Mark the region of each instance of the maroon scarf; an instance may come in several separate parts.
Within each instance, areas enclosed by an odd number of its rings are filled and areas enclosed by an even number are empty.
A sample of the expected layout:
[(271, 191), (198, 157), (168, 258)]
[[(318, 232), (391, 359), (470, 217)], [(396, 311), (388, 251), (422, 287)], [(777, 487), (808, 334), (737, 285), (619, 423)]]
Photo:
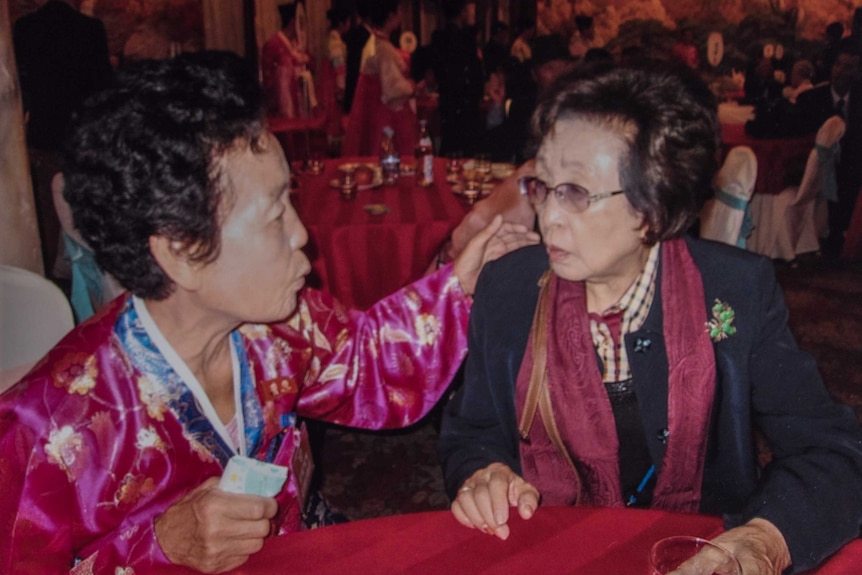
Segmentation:
[[(516, 406), (522, 439), (520, 450), (523, 478), (538, 488), (544, 504), (559, 505), (579, 504), (618, 507), (623, 505), (619, 475), (618, 442), (613, 413), (599, 370), (589, 324), (584, 283), (562, 280), (549, 271), (543, 276), (542, 287), (527, 346), (516, 384)], [(693, 512), (699, 508), (709, 420), (715, 388), (715, 361), (712, 343), (705, 327), (707, 315), (701, 278), (683, 239), (675, 239), (662, 243), (661, 279), (661, 302), (663, 314), (663, 333), (668, 359), (668, 444), (654, 491), (652, 508)], [(537, 424), (534, 417), (537, 410), (542, 424)]]

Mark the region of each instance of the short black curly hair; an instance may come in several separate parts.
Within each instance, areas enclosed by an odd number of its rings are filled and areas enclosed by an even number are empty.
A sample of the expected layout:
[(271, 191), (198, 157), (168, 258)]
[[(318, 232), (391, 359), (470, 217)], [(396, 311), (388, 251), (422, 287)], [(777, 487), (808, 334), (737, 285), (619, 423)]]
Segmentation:
[(228, 151), (245, 145), (259, 151), (264, 128), (259, 84), (253, 70), (236, 54), (212, 51), (185, 54), (170, 60), (137, 62), (119, 74), (115, 85), (89, 99), (73, 121), (64, 156), (65, 197), (73, 211), (74, 225), (95, 252), (97, 264), (133, 294), (147, 299), (165, 299), (174, 287), (149, 250), (149, 238), (155, 234), (183, 242), (194, 261), (211, 262), (218, 256), (220, 245), (220, 206), (225, 200), (218, 160)]
[(642, 215), (648, 228), (644, 241), (649, 245), (684, 234), (696, 219), (703, 203), (711, 194), (711, 185), (717, 166), (717, 154), (720, 141), (715, 97), (704, 82), (690, 70), (671, 64), (659, 62), (646, 62), (640, 65), (624, 66), (602, 65), (573, 73), (560, 79), (555, 88), (538, 106), (532, 121), (534, 150), (551, 133), (559, 120), (578, 118), (607, 127), (620, 135), (626, 141), (627, 149), (619, 164), (619, 178), (627, 199), (636, 211)]

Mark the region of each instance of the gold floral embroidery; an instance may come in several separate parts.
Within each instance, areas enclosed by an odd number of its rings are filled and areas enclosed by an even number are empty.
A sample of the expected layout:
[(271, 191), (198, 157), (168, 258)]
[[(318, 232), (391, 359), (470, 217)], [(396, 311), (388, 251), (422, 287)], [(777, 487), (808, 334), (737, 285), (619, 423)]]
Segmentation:
[(313, 338), (312, 342), (315, 346), (323, 349), (329, 352), (333, 351), (332, 350), (328, 339), (325, 335), (319, 328), (315, 323), (312, 327)]
[(406, 331), (399, 329), (393, 328), (384, 324), (380, 329), (379, 336), (380, 341), (384, 343), (408, 343), (412, 341), (412, 339)]
[(310, 311), (307, 302), (302, 301), (300, 307), (298, 316), (300, 321), (300, 325), (299, 328), (305, 327), (306, 328), (312, 324), (312, 321)]
[(320, 382), (323, 383), (333, 380), (342, 379), (346, 374), (348, 370), (346, 365), (342, 364), (333, 364), (326, 368), (326, 369), (320, 377)]
[(388, 402), (390, 406), (396, 406), (402, 408), (412, 403), (411, 398), (406, 395), (405, 394), (404, 390), (398, 389), (390, 389), (388, 392)]
[(141, 451), (150, 448), (165, 452), (165, 445), (163, 441), (152, 426), (138, 430), (136, 438), (136, 448)]
[(375, 360), (379, 357), (378, 342), (377, 338), (370, 338), (367, 342), (367, 347), (370, 358)]
[(407, 287), (404, 292), (404, 303), (407, 308), (412, 311), (418, 311), (420, 308), (422, 303), (422, 299), (418, 293), (412, 288)]
[(312, 382), (316, 380), (320, 372), (321, 367), (319, 358), (315, 356), (316, 357), (312, 357), (310, 362), (308, 362), (308, 367), (305, 376), (305, 382)]
[(215, 459), (211, 452), (206, 447), (199, 443), (197, 439), (192, 435), (188, 433), (184, 428), (183, 431), (183, 436), (186, 440), (191, 448), (193, 453), (195, 453), (202, 462), (207, 462), (214, 461)]
[(91, 416), (89, 426), (88, 426), (94, 437), (96, 442), (97, 448), (102, 454), (110, 454), (115, 447), (117, 431), (110, 412), (103, 410), (95, 413)]
[(264, 401), (268, 402), (273, 401), (284, 395), (291, 394), (296, 394), (298, 391), (298, 384), (291, 378), (279, 378), (265, 381), (261, 385), (262, 392)]
[(439, 320), (434, 316), (430, 314), (420, 314), (415, 321), (415, 328), (420, 344), (431, 346), (434, 345), (441, 332)]
[(129, 567), (117, 567), (116, 566), (114, 575), (135, 575), (135, 572), (133, 568)]
[(55, 429), (50, 432), (48, 443), (45, 446), (45, 451), (48, 457), (48, 462), (56, 464), (65, 471), (70, 480), (72, 479), (72, 470), (83, 446), (83, 436), (71, 426), (67, 425), (59, 429)]
[(124, 477), (115, 495), (115, 503), (125, 505), (131, 504), (143, 497), (153, 493), (155, 486), (152, 478), (127, 474)]
[(163, 401), (152, 381), (144, 377), (138, 377), (137, 382), (139, 397), (146, 407), (148, 415), (152, 418), (158, 421), (163, 421), (165, 412), (167, 411), (167, 407)]
[(271, 331), (270, 326), (258, 324), (245, 324), (240, 328), (240, 332), (249, 340), (267, 340), (271, 335)]
[(336, 337), (335, 346), (335, 353), (340, 353), (350, 342), (351, 337), (348, 329), (344, 328), (345, 329), (340, 330)]
[(77, 393), (83, 396), (94, 387), (98, 372), (96, 365), (95, 356), (82, 353), (69, 353), (62, 357), (52, 371), (52, 376), (56, 387), (66, 389), (68, 393)]

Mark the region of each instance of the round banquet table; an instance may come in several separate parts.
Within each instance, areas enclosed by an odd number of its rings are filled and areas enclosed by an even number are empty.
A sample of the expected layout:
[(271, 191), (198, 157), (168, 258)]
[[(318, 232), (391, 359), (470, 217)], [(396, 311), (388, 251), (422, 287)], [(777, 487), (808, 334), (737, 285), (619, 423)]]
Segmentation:
[(745, 134), (744, 124), (732, 123), (722, 123), (722, 161), (731, 148), (738, 146), (748, 146), (754, 151), (758, 162), (754, 194), (779, 194), (786, 186), (799, 184), (809, 154), (814, 146), (814, 134), (800, 137), (776, 139), (761, 139), (753, 138)]
[[(252, 556), (244, 566), (231, 572), (238, 575), (312, 573), (316, 575), (371, 574), (431, 574), (462, 575), (495, 574), (648, 575), (648, 552), (657, 540), (673, 535), (695, 535), (711, 539), (723, 530), (718, 517), (645, 510), (575, 507), (541, 507), (529, 522), (516, 517), (510, 521), (511, 533), (507, 542), (459, 525), (448, 511), (401, 515), (353, 522), (269, 539), (261, 552)], [(813, 573), (820, 575), (858, 575), (862, 566), (862, 541), (856, 539)], [(159, 569), (164, 574), (190, 573), (185, 568)]]
[[(309, 233), (308, 252), (315, 277), (310, 280), (311, 286), (319, 279), (319, 287), (331, 293), (348, 307), (363, 309), (422, 276), (436, 258), (436, 254), (470, 207), (453, 194), (446, 180), (445, 159), (434, 158), (435, 184), (427, 188), (416, 186), (414, 176), (402, 176), (395, 185), (359, 190), (353, 200), (344, 200), (330, 182), (338, 176), (337, 166), (347, 162), (373, 162), (371, 158), (326, 160), (324, 172), (319, 175), (299, 174), (299, 187), (292, 195), (292, 200)], [(371, 207), (385, 208), (385, 213), (374, 214)]]

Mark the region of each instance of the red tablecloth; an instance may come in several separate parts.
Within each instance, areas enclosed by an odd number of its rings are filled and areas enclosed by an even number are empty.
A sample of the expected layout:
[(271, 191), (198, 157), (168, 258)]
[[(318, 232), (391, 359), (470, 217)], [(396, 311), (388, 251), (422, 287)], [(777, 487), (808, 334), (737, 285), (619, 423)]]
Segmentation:
[[(530, 521), (523, 521), (516, 517), (511, 522), (511, 534), (507, 542), (461, 526), (446, 511), (395, 516), (356, 522), (273, 538), (235, 574), (312, 573), (316, 575), (373, 574), (440, 574), (453, 575), (502, 574), (648, 575), (648, 551), (657, 540), (672, 535), (696, 535), (710, 539), (721, 532), (721, 520), (715, 517), (641, 510), (575, 507), (542, 507)], [(817, 575), (858, 575), (862, 570), (862, 540), (847, 546), (817, 571)], [(182, 568), (162, 573), (187, 573)]]
[(752, 148), (758, 160), (758, 169), (754, 193), (765, 194), (777, 194), (790, 184), (799, 184), (809, 155), (814, 145), (814, 135), (795, 138), (777, 139), (757, 139), (747, 136), (744, 131), (744, 124), (730, 124), (722, 123), (722, 160), (731, 148), (742, 145)]
[[(337, 177), (337, 166), (345, 162), (363, 161), (355, 159), (327, 160), (325, 173), (317, 176), (300, 175), (300, 188), (291, 198), (309, 232), (309, 254), (314, 271), (323, 288), (333, 294), (347, 306), (363, 309), (420, 277), (432, 262), (442, 245), (468, 209), (452, 192), (445, 180), (445, 160), (435, 158), (435, 185), (428, 188), (417, 187), (413, 176), (401, 177), (397, 185), (359, 191), (353, 200), (342, 200), (337, 189), (330, 186), (330, 181)], [(373, 215), (364, 208), (372, 204), (385, 205), (389, 212), (382, 215)], [(315, 277), (309, 281), (314, 286)]]

